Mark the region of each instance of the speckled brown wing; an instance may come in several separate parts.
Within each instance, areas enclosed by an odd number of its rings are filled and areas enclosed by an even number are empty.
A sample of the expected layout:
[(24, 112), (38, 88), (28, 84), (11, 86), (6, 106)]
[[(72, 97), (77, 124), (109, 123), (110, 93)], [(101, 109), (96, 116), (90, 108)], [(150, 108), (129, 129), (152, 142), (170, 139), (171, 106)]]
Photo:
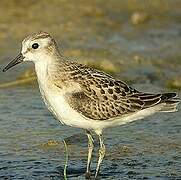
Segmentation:
[(88, 118), (100, 120), (104, 120), (119, 116), (124, 115), (128, 113), (135, 112), (142, 109), (145, 103), (138, 97), (139, 92), (129, 87), (124, 83), (122, 81), (116, 80), (112, 77), (100, 71), (90, 68), (80, 67), (75, 71), (71, 72), (71, 78), (75, 81), (79, 83), (82, 91), (73, 93), (68, 98), (69, 102), (73, 109), (75, 109), (82, 114)]
[(116, 117), (136, 112), (143, 109), (153, 106), (159, 103), (163, 100), (163, 94), (153, 94), (143, 93), (136, 90), (130, 87), (123, 82), (115, 79), (111, 76), (101, 71), (96, 70), (92, 68), (87, 67), (83, 65), (72, 62), (65, 62), (63, 69), (61, 66), (61, 70), (62, 76), (58, 78), (58, 82), (63, 78), (63, 82), (68, 84), (72, 81), (78, 83), (81, 88), (81, 90), (67, 94), (67, 99), (71, 107), (76, 110), (83, 115), (89, 118), (97, 120), (105, 120)]

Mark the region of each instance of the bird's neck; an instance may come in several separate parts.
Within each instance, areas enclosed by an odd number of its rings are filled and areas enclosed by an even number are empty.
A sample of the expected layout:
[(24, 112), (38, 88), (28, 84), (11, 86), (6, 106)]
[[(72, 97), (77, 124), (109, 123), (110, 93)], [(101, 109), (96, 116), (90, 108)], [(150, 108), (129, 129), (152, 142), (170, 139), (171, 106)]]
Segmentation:
[(35, 62), (35, 70), (37, 75), (39, 86), (45, 86), (49, 83), (54, 83), (52, 82), (57, 81), (57, 77), (60, 83), (61, 82), (63, 83), (69, 80), (69, 75), (68, 77), (67, 69), (70, 65), (70, 62), (63, 60), (63, 57), (61, 56), (51, 57), (45, 57)]

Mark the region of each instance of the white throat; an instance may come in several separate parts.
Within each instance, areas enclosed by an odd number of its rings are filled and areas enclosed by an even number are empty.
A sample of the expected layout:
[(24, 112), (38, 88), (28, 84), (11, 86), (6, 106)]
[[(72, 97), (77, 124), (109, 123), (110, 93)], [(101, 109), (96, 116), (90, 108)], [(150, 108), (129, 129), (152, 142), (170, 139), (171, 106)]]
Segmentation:
[(40, 60), (38, 61), (36, 61), (35, 64), (35, 70), (37, 75), (39, 86), (40, 84), (41, 83), (46, 80), (48, 73), (48, 61), (44, 61)]
[(50, 66), (53, 61), (53, 58), (52, 60), (51, 56), (46, 55), (42, 54), (39, 56), (38, 56), (36, 61), (34, 61), (35, 65), (35, 69), (37, 76), (39, 85), (41, 85), (41, 84), (46, 82), (47, 79), (49, 74), (49, 70)]

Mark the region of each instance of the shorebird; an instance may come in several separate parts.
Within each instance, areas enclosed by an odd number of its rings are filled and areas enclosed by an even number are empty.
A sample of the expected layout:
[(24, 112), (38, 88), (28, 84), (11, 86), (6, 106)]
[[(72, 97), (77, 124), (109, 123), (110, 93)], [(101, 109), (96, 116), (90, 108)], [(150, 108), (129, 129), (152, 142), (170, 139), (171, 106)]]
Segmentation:
[(175, 112), (180, 99), (178, 98), (176, 93), (162, 93), (156, 94), (141, 92), (129, 86), (125, 83), (103, 72), (67, 59), (61, 54), (55, 41), (51, 35), (45, 32), (40, 32), (27, 36), (22, 42), (22, 48), (20, 54), (5, 67), (2, 71), (6, 71), (10, 68), (22, 62), (29, 61), (33, 61), (35, 65), (35, 69), (37, 76), (40, 92), (47, 107), (52, 113), (61, 123), (66, 125), (85, 129), (88, 139), (88, 154), (87, 163), (86, 178), (90, 178), (90, 167), (93, 148), (94, 147), (93, 142), (92, 132), (94, 132), (98, 135), (100, 144), (98, 161), (95, 174), (95, 178), (97, 178), (101, 163), (105, 155), (106, 150), (103, 139), (103, 130), (107, 128), (125, 124), (145, 117), (153, 114), (157, 112)]

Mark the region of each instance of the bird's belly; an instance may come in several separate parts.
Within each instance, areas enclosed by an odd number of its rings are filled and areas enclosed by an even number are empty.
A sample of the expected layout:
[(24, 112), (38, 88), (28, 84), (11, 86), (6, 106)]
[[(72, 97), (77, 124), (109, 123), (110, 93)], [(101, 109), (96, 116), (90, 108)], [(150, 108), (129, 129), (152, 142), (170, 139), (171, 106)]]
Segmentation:
[(108, 127), (114, 127), (112, 126), (122, 125), (136, 120), (144, 118), (144, 117), (154, 113), (156, 111), (151, 109), (149, 111), (146, 109), (125, 117), (119, 117), (111, 119), (104, 121), (92, 119), (89, 118), (84, 116), (83, 115), (72, 108), (65, 97), (64, 92), (56, 91), (52, 91), (54, 90), (47, 88), (42, 89), (40, 85), (40, 90), (44, 100), (48, 108), (61, 123), (66, 125), (85, 129), (99, 131)]
[(114, 127), (112, 126), (122, 125), (136, 120), (141, 119), (154, 113), (156, 111), (153, 109), (146, 110), (148, 109), (146, 109), (125, 117), (120, 117), (104, 121), (91, 119), (84, 116), (83, 115), (72, 108), (71, 107), (67, 101), (64, 95), (60, 93), (42, 93), (44, 101), (48, 108), (55, 116), (61, 123), (66, 125), (95, 131), (100, 132), (104, 129), (108, 127)]
[(47, 93), (45, 99), (44, 97), (45, 104), (46, 104), (48, 108), (62, 124), (65, 124), (71, 126), (87, 129), (89, 129), (88, 120), (79, 113), (73, 109), (71, 108), (64, 95), (58, 94), (53, 94), (49, 93), (47, 96)]

